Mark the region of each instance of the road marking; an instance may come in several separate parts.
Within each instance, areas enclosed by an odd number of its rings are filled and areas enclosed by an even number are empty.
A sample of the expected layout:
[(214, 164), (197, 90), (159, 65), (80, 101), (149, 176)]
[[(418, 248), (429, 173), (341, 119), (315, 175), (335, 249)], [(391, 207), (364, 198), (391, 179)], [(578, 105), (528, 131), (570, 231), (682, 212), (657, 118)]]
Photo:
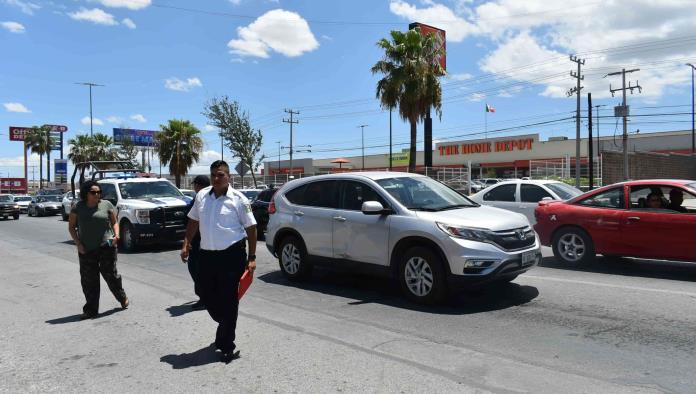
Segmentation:
[(687, 296), (696, 298), (696, 293), (683, 291), (650, 288), (635, 286), (619, 285), (597, 282), (550, 277), (537, 276), (533, 275), (523, 275), (522, 278), (527, 278), (541, 280), (545, 280), (565, 283), (569, 283), (589, 285), (603, 287), (631, 290), (643, 291), (675, 295)]

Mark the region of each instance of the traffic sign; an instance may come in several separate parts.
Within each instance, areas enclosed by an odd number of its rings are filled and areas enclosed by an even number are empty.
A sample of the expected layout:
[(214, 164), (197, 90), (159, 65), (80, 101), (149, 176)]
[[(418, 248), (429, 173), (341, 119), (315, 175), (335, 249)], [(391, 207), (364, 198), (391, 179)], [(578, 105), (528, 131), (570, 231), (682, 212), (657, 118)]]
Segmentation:
[(249, 168), (244, 162), (240, 161), (234, 168), (237, 173), (242, 176), (244, 176), (249, 170)]
[(20, 127), (10, 126), (9, 129), (9, 140), (12, 141), (24, 141), (26, 134), (30, 132), (33, 129), (29, 127)]
[(41, 127), (51, 128), (50, 129), (50, 131), (53, 132), (62, 132), (60, 133), (66, 132), (68, 131), (68, 127), (64, 125), (52, 125), (46, 124)]

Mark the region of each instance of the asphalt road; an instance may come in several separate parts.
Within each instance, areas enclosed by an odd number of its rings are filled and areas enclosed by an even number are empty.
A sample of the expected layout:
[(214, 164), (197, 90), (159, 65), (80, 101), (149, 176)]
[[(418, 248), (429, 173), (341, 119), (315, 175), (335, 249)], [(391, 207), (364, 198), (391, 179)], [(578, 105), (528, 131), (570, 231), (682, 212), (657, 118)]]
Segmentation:
[(67, 233), (67, 226), (59, 217), (29, 218), (23, 215), (19, 221), (0, 221), (0, 391), (5, 392), (359, 392), (538, 392), (543, 393), (696, 392), (696, 264), (626, 260), (598, 262), (582, 269), (570, 270), (557, 264), (546, 249), (543, 263), (507, 286), (465, 293), (444, 306), (422, 307), (405, 302), (390, 282), (341, 272), (317, 271), (311, 281), (300, 284), (288, 283), (279, 272), (276, 260), (259, 244), (257, 277), (242, 304), (236, 338), (243, 357), (228, 365), (221, 364), (211, 347), (215, 326), (205, 311), (191, 312), (190, 305), (194, 298), (188, 272), (178, 257), (177, 245), (148, 248), (135, 254), (119, 254), (119, 269), (133, 306), (122, 312), (102, 281), (101, 318), (79, 322), (83, 298), (80, 287), (76, 253)]

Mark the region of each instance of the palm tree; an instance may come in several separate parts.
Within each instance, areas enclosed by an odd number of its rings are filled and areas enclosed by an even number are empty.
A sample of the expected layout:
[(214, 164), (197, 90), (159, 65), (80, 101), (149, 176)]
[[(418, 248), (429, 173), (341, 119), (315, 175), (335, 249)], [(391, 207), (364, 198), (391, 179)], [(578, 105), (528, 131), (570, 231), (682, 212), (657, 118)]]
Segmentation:
[(116, 149), (113, 138), (107, 135), (100, 133), (95, 133), (92, 138), (92, 147), (90, 156), (91, 160), (99, 161), (100, 160), (108, 161), (116, 159)]
[(73, 164), (76, 164), (92, 160), (93, 140), (89, 135), (78, 135), (74, 138), (69, 140), (68, 143), (70, 146), (70, 150), (67, 156), (69, 160), (71, 160)]
[(39, 188), (42, 189), (43, 167), (43, 155), (48, 153), (52, 142), (49, 129), (42, 127), (35, 126), (26, 134), (24, 142), (25, 144), (25, 149), (29, 150), (33, 153), (38, 154), (40, 158), (39, 162), (40, 166), (40, 171)]
[(200, 136), (201, 132), (189, 120), (184, 120), (170, 119), (167, 125), (160, 125), (161, 132), (157, 133), (155, 137), (158, 146), (157, 149), (160, 162), (165, 165), (169, 164), (169, 168), (170, 174), (175, 176), (176, 186), (180, 187), (181, 175), (186, 175), (189, 169), (198, 161), (203, 149), (203, 142)]
[(407, 32), (391, 31), (391, 41), (385, 38), (378, 41), (377, 45), (384, 50), (384, 58), (376, 63), (371, 70), (373, 74), (379, 73), (385, 75), (377, 84), (376, 96), (380, 101), (382, 107), (390, 109), (398, 108), (400, 117), (410, 123), (410, 143), (409, 172), (414, 172), (416, 165), (416, 155), (417, 123), (428, 116), (432, 107), (441, 118), (441, 103), (442, 90), (438, 77), (444, 75), (444, 71), (439, 63), (438, 59), (443, 53), (439, 40), (435, 34), (422, 35), (418, 27)]

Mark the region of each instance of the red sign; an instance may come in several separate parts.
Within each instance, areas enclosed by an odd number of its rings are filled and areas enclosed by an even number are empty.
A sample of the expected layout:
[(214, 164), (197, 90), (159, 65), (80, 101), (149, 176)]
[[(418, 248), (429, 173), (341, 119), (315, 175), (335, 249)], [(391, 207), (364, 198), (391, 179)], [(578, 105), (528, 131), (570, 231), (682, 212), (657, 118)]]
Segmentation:
[(46, 124), (42, 126), (45, 127), (50, 128), (50, 131), (53, 132), (67, 132), (68, 128), (67, 126), (61, 125), (52, 125)]
[(518, 150), (532, 150), (534, 141), (531, 137), (526, 139), (497, 141), (493, 142), (483, 142), (455, 145), (442, 145), (438, 146), (438, 149), (440, 156), (475, 154), (497, 152), (506, 152)]
[(24, 178), (0, 178), (0, 191), (5, 193), (18, 192), (26, 193), (27, 189), (26, 182)]
[(24, 141), (25, 137), (26, 134), (32, 130), (32, 128), (22, 127), (18, 127), (10, 126), (9, 129), (9, 140), (12, 141)]
[(419, 28), (422, 35), (426, 35), (433, 32), (438, 39), (439, 45), (438, 49), (442, 47), (443, 52), (438, 59), (442, 69), (446, 71), (446, 34), (445, 30), (444, 30), (431, 26), (416, 22), (409, 24), (409, 29), (412, 30), (416, 28)]

